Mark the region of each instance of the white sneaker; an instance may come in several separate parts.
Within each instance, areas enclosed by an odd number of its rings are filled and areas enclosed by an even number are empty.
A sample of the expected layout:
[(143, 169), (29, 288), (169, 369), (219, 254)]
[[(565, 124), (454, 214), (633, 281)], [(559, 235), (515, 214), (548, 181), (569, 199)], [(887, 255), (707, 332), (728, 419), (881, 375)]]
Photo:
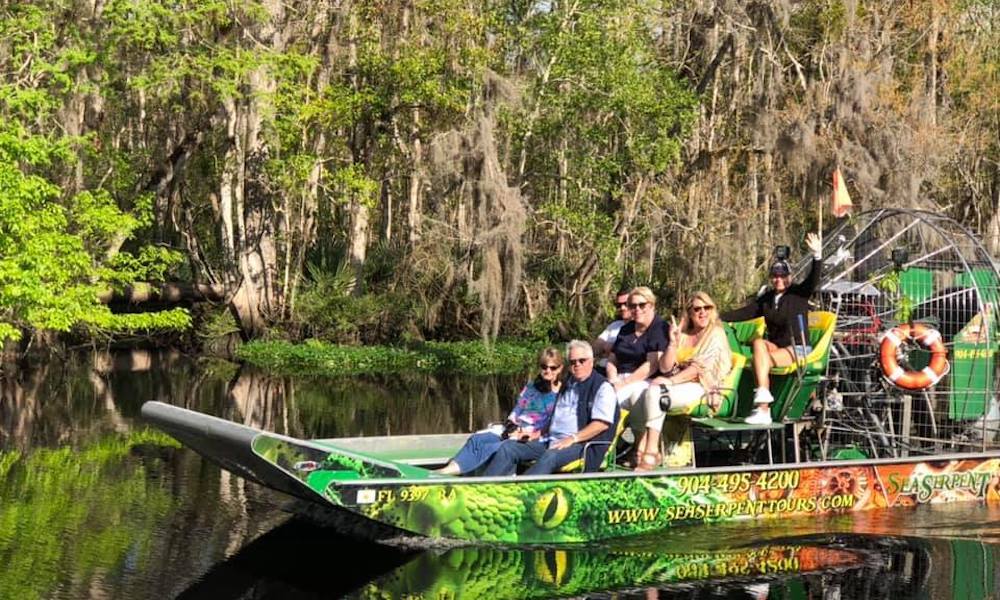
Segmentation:
[(745, 418), (745, 423), (755, 425), (767, 425), (772, 423), (772, 420), (770, 410), (765, 408), (756, 408), (749, 416)]
[(763, 387), (755, 388), (754, 395), (754, 405), (766, 404), (770, 404), (774, 399), (771, 393), (768, 388)]

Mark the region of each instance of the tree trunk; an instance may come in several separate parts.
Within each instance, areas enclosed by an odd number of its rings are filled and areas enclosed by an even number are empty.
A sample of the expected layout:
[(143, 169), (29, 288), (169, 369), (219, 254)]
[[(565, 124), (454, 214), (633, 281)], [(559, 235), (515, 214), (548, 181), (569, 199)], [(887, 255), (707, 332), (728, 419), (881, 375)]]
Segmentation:
[(420, 110), (415, 108), (412, 112), (413, 122), (411, 133), (412, 144), (411, 159), (412, 166), (409, 185), (407, 222), (408, 228), (408, 240), (411, 245), (415, 244), (420, 238), (421, 216), (421, 201), (420, 197), (422, 165), (422, 146), (419, 134)]
[(997, 263), (1000, 269), (1000, 259), (995, 257), (1000, 257), (1000, 209), (996, 209), (993, 213), (985, 230), (985, 234), (984, 243), (987, 250)]
[(350, 233), (348, 253), (348, 259), (354, 275), (353, 295), (360, 296), (363, 292), (364, 282), (363, 278), (368, 240), (368, 232), (370, 213), (364, 199), (352, 198), (349, 209)]
[[(272, 199), (272, 189), (264, 169), (269, 150), (261, 134), (265, 115), (270, 114), (270, 101), (277, 85), (266, 64), (249, 73), (246, 82), (247, 93), (225, 103), (230, 145), (225, 156), (220, 192), (222, 236), (230, 266), (227, 270), (226, 285), (230, 295), (229, 307), (239, 325), (244, 338), (258, 337), (265, 332), (267, 324), (281, 313), (278, 240), (282, 233)], [(257, 33), (257, 38), (273, 52), (283, 52), (283, 40), (279, 25), (283, 20), (283, 6), (279, 0), (269, 0), (263, 3), (269, 15)]]

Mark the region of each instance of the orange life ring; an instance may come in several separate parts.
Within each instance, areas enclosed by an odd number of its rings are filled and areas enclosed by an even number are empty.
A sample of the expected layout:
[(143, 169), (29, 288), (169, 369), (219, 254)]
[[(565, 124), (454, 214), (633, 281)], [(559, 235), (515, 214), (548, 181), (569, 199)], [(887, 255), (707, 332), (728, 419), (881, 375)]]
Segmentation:
[[(896, 386), (910, 390), (924, 390), (937, 384), (949, 370), (949, 364), (947, 358), (947, 350), (943, 342), (940, 332), (924, 324), (916, 323), (914, 324), (902, 324), (884, 333), (881, 338), (880, 347), (880, 362), (882, 371), (885, 377)], [(899, 365), (898, 350), (901, 344), (909, 339), (931, 353), (930, 364), (919, 371), (905, 370)]]

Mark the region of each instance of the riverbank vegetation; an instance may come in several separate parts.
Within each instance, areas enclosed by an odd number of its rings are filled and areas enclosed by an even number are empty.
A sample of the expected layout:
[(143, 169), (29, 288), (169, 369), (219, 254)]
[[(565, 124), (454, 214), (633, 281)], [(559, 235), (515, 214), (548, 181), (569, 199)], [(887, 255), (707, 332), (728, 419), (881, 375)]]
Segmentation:
[(289, 375), (327, 375), (382, 374), (402, 372), (450, 372), (481, 375), (522, 373), (528, 370), (540, 347), (527, 343), (497, 341), (487, 346), (478, 341), (456, 342), (425, 342), (409, 347), (333, 345), (311, 340), (301, 344), (284, 341), (255, 341), (242, 346), (237, 352), (237, 357), (271, 372)]
[[(307, 340), (351, 345), (484, 338), (566, 339), (591, 333), (607, 319), (609, 293), (624, 283), (651, 284), (666, 308), (694, 288), (705, 288), (726, 305), (755, 287), (774, 243), (796, 244), (815, 224), (835, 166), (841, 168), (858, 209), (895, 205), (945, 212), (981, 234), (995, 254), (1000, 250), (1000, 29), (1000, 5), (993, 0), (907, 2), (873, 1), (581, 0), (548, 3), (434, 0), (318, 2), (109, 0), (92, 4), (44, 0), (0, 7), (0, 338), (42, 341), (48, 331), (94, 336), (153, 335), (194, 328), (253, 339)], [(273, 345), (274, 361), (322, 363), (330, 348), (309, 344), (300, 351)], [(133, 282), (187, 291), (138, 303)], [(386, 360), (413, 361), (406, 352), (379, 351)], [(194, 301), (215, 309), (187, 311)]]

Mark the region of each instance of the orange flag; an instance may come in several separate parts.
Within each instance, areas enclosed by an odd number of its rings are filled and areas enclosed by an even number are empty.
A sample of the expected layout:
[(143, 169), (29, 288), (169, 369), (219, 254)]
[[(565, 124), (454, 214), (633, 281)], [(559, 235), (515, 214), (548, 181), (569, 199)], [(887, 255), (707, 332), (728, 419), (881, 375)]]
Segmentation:
[(834, 170), (833, 177), (832, 210), (832, 214), (836, 217), (842, 217), (850, 213), (853, 205), (840, 171), (839, 167)]

